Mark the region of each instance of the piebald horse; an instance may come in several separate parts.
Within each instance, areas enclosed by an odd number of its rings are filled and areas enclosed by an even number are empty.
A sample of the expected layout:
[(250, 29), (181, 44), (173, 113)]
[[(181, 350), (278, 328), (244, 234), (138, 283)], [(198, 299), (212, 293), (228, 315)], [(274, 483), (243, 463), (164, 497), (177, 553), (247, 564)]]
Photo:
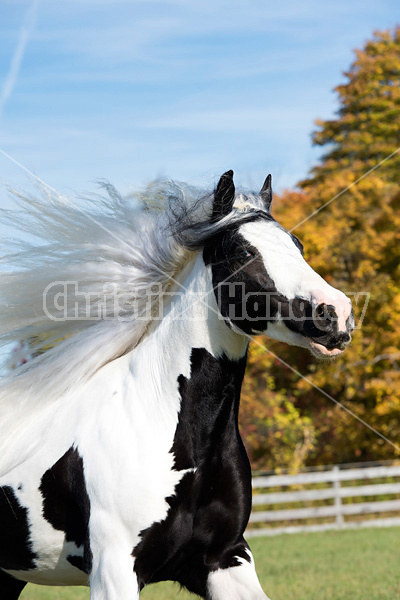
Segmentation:
[(27, 582), (59, 586), (90, 585), (91, 600), (134, 600), (145, 585), (171, 579), (207, 600), (267, 600), (257, 577), (251, 551), (243, 536), (251, 509), (251, 469), (238, 429), (239, 400), (249, 338), (259, 334), (310, 350), (316, 357), (327, 358), (342, 354), (354, 328), (351, 303), (343, 293), (330, 286), (304, 261), (302, 244), (271, 217), (271, 179), (268, 175), (260, 194), (235, 193), (232, 170), (222, 176), (213, 194), (204, 195), (187, 185), (167, 182), (152, 185), (134, 200), (123, 198), (109, 185), (106, 195), (88, 199), (83, 208), (45, 189), (39, 198), (19, 196), (20, 210), (2, 216), (18, 230), (28, 232), (28, 241), (15, 243), (3, 260), (7, 266), (0, 283), (0, 335), (3, 342), (30, 340), (32, 359), (3, 377), (0, 383), (0, 593), (1, 600), (16, 600)]

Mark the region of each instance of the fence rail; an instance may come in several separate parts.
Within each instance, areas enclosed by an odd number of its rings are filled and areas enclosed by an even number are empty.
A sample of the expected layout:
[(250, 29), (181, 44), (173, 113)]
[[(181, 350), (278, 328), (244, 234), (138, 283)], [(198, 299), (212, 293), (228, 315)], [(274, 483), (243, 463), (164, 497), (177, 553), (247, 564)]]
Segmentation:
[[(301, 473), (293, 475), (272, 475), (253, 478), (253, 510), (246, 536), (270, 535), (303, 531), (320, 531), (343, 528), (388, 526), (400, 525), (400, 465), (383, 466), (379, 465), (359, 468), (342, 468), (335, 466), (329, 470)], [(371, 518), (371, 515), (378, 515), (378, 518)], [(275, 491), (277, 487), (284, 490)], [(297, 503), (297, 506), (286, 506)], [(372, 499), (379, 496), (380, 500)]]

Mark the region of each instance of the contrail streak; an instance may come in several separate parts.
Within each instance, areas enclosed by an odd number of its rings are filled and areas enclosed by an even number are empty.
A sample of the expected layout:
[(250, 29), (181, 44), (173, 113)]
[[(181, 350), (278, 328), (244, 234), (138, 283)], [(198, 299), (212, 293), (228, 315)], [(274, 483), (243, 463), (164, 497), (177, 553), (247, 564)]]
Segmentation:
[(5, 106), (13, 90), (17, 80), (27, 43), (34, 27), (36, 19), (37, 10), (40, 0), (33, 0), (26, 12), (20, 32), (16, 49), (12, 58), (8, 72), (1, 91), (0, 100), (0, 119), (2, 118)]

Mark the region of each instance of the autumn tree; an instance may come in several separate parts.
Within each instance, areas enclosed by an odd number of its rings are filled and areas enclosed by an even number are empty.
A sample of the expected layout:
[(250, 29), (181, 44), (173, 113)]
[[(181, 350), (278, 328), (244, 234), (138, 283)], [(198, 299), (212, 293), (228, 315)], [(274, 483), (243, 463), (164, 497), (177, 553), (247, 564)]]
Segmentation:
[[(377, 32), (356, 55), (355, 61), (345, 75), (346, 81), (337, 87), (339, 109), (336, 118), (326, 121), (318, 120), (313, 142), (327, 150), (306, 180), (299, 183), (299, 190), (283, 194), (276, 204), (275, 213), (280, 222), (297, 233), (304, 243), (306, 259), (328, 282), (351, 295), (359, 324), (360, 310), (368, 294), (369, 302), (361, 327), (354, 332), (352, 344), (340, 358), (331, 363), (319, 362), (301, 349), (290, 347), (264, 338), (260, 341), (275, 354), (304, 375), (313, 383), (395, 444), (400, 446), (400, 200), (400, 26), (391, 31)], [(262, 353), (253, 345), (244, 391), (245, 399), (242, 420), (247, 434), (251, 421), (256, 428), (251, 433), (248, 444), (257, 466), (266, 468), (299, 464), (298, 449), (302, 437), (304, 450), (302, 458), (304, 464), (345, 462), (395, 458), (400, 452), (267, 352)], [(281, 426), (284, 450), (273, 453), (267, 445), (273, 434), (265, 433), (264, 454), (260, 437), (266, 422), (273, 432)], [(259, 374), (268, 368), (268, 377)]]
[(393, 31), (376, 32), (372, 40), (367, 42), (364, 49), (356, 51), (356, 59), (345, 76), (347, 81), (335, 88), (339, 98), (340, 106), (337, 119), (316, 122), (318, 129), (313, 136), (314, 144), (329, 148), (321, 163), (312, 170), (312, 177), (302, 185), (315, 187), (320, 180), (322, 186), (330, 176), (336, 177), (341, 173), (347, 172), (350, 181), (357, 178), (384, 161), (379, 168), (380, 179), (397, 184), (400, 164), (400, 156), (391, 156), (399, 149), (400, 141), (400, 26)]

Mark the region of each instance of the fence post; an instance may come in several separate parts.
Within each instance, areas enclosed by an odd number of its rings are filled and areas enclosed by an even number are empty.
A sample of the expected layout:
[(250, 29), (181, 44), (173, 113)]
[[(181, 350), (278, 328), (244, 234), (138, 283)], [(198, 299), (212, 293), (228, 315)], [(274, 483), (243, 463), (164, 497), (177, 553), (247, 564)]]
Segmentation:
[(334, 465), (333, 470), (334, 475), (333, 484), (334, 494), (335, 492), (334, 501), (334, 505), (336, 509), (336, 513), (335, 520), (337, 528), (341, 528), (343, 526), (344, 520), (342, 512), (342, 499), (340, 495), (340, 490), (341, 484), (338, 476), (339, 472), (339, 467)]

